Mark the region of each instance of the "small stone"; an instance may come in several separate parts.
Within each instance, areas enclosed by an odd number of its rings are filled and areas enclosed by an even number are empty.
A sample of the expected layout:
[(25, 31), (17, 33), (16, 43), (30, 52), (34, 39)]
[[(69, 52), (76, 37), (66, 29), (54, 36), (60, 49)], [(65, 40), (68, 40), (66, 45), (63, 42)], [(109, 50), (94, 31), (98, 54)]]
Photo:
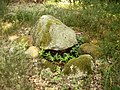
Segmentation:
[(85, 43), (81, 45), (80, 46), (78, 50), (78, 53), (82, 54), (80, 53), (89, 54), (95, 58), (97, 57), (97, 58), (101, 56), (102, 54), (101, 48), (97, 45), (96, 45), (89, 43)]
[(13, 41), (17, 39), (18, 38), (20, 37), (16, 35), (12, 35), (14, 36), (10, 36), (7, 38), (11, 41)]
[(28, 48), (25, 52), (25, 54), (27, 54), (31, 56), (33, 58), (34, 58), (38, 57), (39, 53), (39, 49), (35, 46), (32, 46)]

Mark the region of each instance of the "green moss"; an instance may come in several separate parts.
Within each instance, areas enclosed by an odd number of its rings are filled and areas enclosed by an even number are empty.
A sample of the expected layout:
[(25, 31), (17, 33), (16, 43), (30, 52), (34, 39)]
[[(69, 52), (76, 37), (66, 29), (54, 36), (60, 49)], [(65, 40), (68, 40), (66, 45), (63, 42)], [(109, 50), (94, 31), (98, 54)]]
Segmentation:
[(41, 32), (40, 34), (41, 30), (41, 24), (39, 23), (31, 30), (30, 34), (31, 33), (33, 40), (34, 44), (38, 46), (39, 47), (40, 46), (41, 34), (40, 36)]
[(16, 42), (14, 43), (19, 44), (25, 44), (27, 46), (31, 46), (32, 44), (32, 39), (31, 39), (27, 36), (22, 36), (14, 41)]
[(44, 47), (48, 46), (52, 39), (51, 38), (49, 31), (50, 28), (53, 23), (60, 24), (62, 23), (58, 20), (48, 20), (46, 24), (46, 28), (43, 32), (42, 30), (42, 37), (40, 42), (40, 46)]
[(78, 61), (80, 62), (76, 62), (76, 64), (80, 70), (84, 72), (87, 71), (89, 73), (91, 73), (92, 69), (91, 68), (91, 59), (90, 58), (85, 56), (82, 56), (78, 58), (79, 60)]
[(81, 45), (78, 50), (80, 53), (82, 50), (82, 53), (90, 54), (91, 55), (95, 58), (97, 58), (101, 56), (102, 55), (101, 48), (97, 45), (92, 44), (88, 43), (85, 43)]
[(58, 20), (48, 20), (46, 25), (47, 29), (47, 31), (48, 31), (51, 25), (54, 24), (58, 24), (58, 25), (63, 23)]
[(48, 22), (46, 26), (48, 28), (44, 30), (42, 30), (42, 28), (41, 23), (38, 23), (38, 24), (33, 30), (31, 33), (35, 44), (39, 47), (44, 47), (48, 46), (51, 40), (51, 35), (50, 37), (49, 29), (51, 25), (49, 22)]
[(49, 31), (50, 26), (51, 26), (53, 21), (52, 20), (48, 20), (46, 26), (47, 30), (46, 28), (46, 31)]
[(33, 39), (35, 43), (38, 47), (42, 47), (43, 48), (47, 47), (50, 43), (52, 39), (50, 34), (49, 30), (52, 24), (54, 24), (54, 23), (58, 25), (58, 24), (62, 24), (62, 22), (53, 18), (54, 19), (48, 19), (46, 23), (45, 24), (45, 28), (42, 28), (43, 26), (42, 27), (40, 22), (39, 21), (36, 27), (35, 26), (35, 30), (34, 28), (33, 31), (31, 33), (33, 37)]
[(82, 55), (77, 58), (71, 60), (65, 65), (64, 70), (63, 69), (64, 74), (73, 74), (77, 73), (78, 69), (79, 70), (84, 73), (87, 72), (87, 73), (91, 73), (92, 72), (91, 65), (92, 67), (91, 59), (92, 61), (92, 57), (89, 55)]
[(44, 47), (48, 46), (51, 40), (51, 36), (50, 36), (49, 32), (43, 32), (42, 37), (40, 42), (40, 46)]
[(46, 25), (46, 29), (43, 31), (42, 32), (42, 38), (41, 36), (40, 46), (44, 47), (48, 46), (51, 40), (51, 37), (49, 31), (50, 27), (52, 24), (53, 23), (49, 20)]

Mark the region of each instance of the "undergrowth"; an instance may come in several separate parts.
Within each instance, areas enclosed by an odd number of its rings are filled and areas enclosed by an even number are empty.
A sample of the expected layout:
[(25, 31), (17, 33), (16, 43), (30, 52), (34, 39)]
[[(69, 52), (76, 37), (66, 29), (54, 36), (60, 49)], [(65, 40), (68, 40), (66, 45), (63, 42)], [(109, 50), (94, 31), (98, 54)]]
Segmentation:
[(32, 90), (31, 84), (30, 83), (28, 79), (29, 68), (28, 68), (30, 61), (30, 59), (25, 56), (24, 51), (24, 45), (19, 45), (12, 47), (11, 43), (10, 45), (9, 42), (4, 39), (5, 40), (1, 40), (4, 38), (0, 39), (0, 78), (1, 76), (0, 81), (0, 90)]
[(39, 55), (40, 58), (44, 58), (50, 61), (55, 62), (53, 61), (60, 62), (65, 62), (66, 63), (71, 59), (75, 58), (79, 56), (78, 49), (81, 44), (85, 43), (85, 39), (82, 37), (78, 35), (77, 38), (78, 44), (75, 45), (71, 48), (65, 49), (67, 50), (59, 51), (45, 50), (44, 49), (40, 50)]

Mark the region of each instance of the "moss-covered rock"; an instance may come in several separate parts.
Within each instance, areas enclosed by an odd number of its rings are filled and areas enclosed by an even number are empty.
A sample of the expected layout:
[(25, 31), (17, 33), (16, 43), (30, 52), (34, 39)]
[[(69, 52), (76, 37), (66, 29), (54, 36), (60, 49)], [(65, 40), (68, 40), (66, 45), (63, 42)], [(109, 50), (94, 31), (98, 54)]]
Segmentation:
[(77, 58), (76, 58), (69, 60), (69, 62), (64, 66), (63, 73), (67, 75), (72, 74), (76, 74), (80, 72), (82, 74), (86, 74), (86, 73), (90, 74), (92, 71), (93, 67), (93, 63), (92, 58), (93, 60), (92, 56), (88, 55), (90, 54), (84, 54), (86, 55), (81, 55)]
[(73, 45), (77, 44), (77, 41), (75, 32), (70, 28), (65, 25), (59, 20), (52, 16), (48, 15), (43, 15), (39, 20), (36, 25), (33, 29), (32, 31), (31, 29), (31, 34), (33, 38), (34, 42), (34, 44), (40, 48), (55, 50), (63, 50), (73, 46)]
[(81, 45), (80, 46), (78, 50), (79, 53), (82, 54), (89, 54), (93, 56), (95, 58), (97, 58), (101, 56), (102, 55), (101, 48), (97, 45), (95, 45), (91, 43), (85, 43)]

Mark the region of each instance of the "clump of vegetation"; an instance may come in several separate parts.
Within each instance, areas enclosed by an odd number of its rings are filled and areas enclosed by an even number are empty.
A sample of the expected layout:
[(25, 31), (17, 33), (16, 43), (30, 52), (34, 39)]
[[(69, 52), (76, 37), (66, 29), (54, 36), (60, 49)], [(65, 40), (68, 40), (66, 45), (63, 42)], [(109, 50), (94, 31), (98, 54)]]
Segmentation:
[(103, 58), (105, 63), (106, 61), (109, 65), (106, 69), (108, 70), (105, 72), (103, 72), (103, 76), (105, 77), (104, 85), (105, 85), (104, 89), (105, 87), (105, 90), (113, 88), (111, 89), (115, 90), (114, 89), (116, 90), (120, 88), (119, 85), (120, 87), (119, 83), (120, 79), (119, 80), (120, 74), (119, 76), (120, 72), (119, 74), (120, 70), (119, 69), (120, 64), (119, 61), (120, 57), (119, 53), (120, 53), (119, 36), (120, 35), (116, 33), (119, 31), (115, 32), (117, 31), (113, 31), (116, 29), (114, 27), (112, 32), (111, 29), (107, 34), (105, 38), (103, 40), (101, 44), (102, 44), (102, 47), (104, 54), (102, 58)]
[(0, 58), (1, 56), (0, 61), (0, 78), (1, 76), (0, 83), (0, 89), (3, 90), (3, 89), (8, 90), (6, 89), (13, 90), (20, 90), (20, 89), (24, 90), (28, 89), (31, 90), (31, 88), (32, 88), (30, 83), (28, 79), (29, 70), (28, 66), (29, 68), (30, 59), (25, 56), (24, 51), (25, 50), (24, 45), (16, 45), (16, 46), (9, 44), (8, 40), (7, 43), (5, 40), (1, 40), (0, 38)]
[(53, 62), (53, 61), (62, 62), (67, 62), (71, 59), (76, 58), (74, 57), (78, 57), (78, 52), (77, 51), (78, 45), (75, 45), (70, 51), (68, 50), (70, 52), (66, 53), (68, 52), (64, 52), (63, 50), (63, 53), (61, 53), (62, 51), (55, 51), (57, 52), (53, 51), (46, 51), (43, 49), (41, 50), (39, 56)]
[(0, 7), (0, 18), (3, 16), (7, 9), (7, 2), (6, 2), (3, 0), (1, 0), (0, 3), (1, 4)]

